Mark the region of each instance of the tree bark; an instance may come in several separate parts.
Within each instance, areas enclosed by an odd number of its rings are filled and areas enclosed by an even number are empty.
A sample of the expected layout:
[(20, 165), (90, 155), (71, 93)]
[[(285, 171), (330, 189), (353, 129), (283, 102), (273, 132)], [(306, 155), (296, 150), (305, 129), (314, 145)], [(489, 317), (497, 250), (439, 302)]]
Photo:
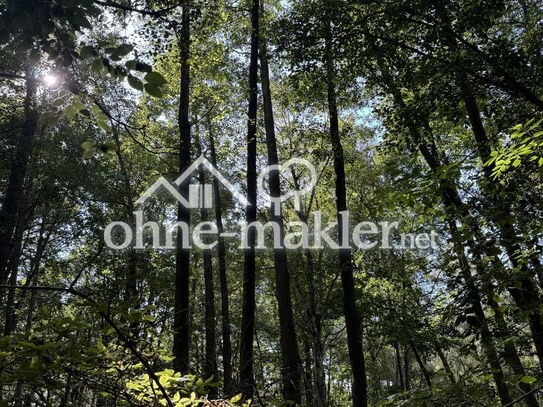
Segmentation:
[(404, 366), (405, 372), (404, 376), (405, 384), (405, 390), (408, 391), (410, 390), (411, 386), (410, 362), (409, 357), (409, 348), (406, 346), (404, 346), (404, 351), (403, 355), (404, 359)]
[(399, 384), (402, 391), (406, 390), (405, 389), (404, 370), (402, 369), (401, 356), (399, 347), (399, 343), (396, 341), (393, 342), (393, 347), (395, 352), (396, 368), (396, 376), (399, 381)]
[[(215, 218), (218, 234), (218, 242), (217, 246), (219, 279), (221, 299), (221, 318), (222, 340), (223, 384), (225, 393), (229, 394), (232, 384), (232, 353), (229, 304), (229, 293), (226, 262), (226, 251), (224, 237), (220, 236), (224, 230), (222, 218), (222, 211), (219, 182), (216, 178), (213, 178), (213, 185), (215, 212)], [(214, 167), (217, 168), (217, 157), (215, 147), (214, 137), (210, 133), (210, 143), (211, 161)]]
[[(112, 125), (112, 133), (115, 144), (115, 152), (119, 163), (119, 167), (124, 185), (126, 216), (131, 222), (131, 224), (135, 224), (134, 205), (134, 196), (130, 181), (130, 175), (121, 148), (121, 142), (117, 128)], [(124, 293), (124, 301), (135, 309), (139, 308), (138, 294), (137, 289), (137, 274), (138, 254), (135, 249), (131, 249), (128, 251), (127, 266), (127, 272)], [(134, 329), (133, 333), (137, 333)]]
[(443, 365), (446, 374), (451, 384), (456, 384), (456, 380), (451, 368), (448, 362), (447, 358), (442, 349), (440, 345), (436, 344), (435, 347), (437, 353)]
[(24, 101), (24, 119), (23, 128), (17, 142), (14, 158), (12, 162), (7, 187), (4, 194), (4, 198), (0, 210), (0, 284), (5, 284), (7, 280), (7, 268), (12, 247), (18, 212), (21, 204), (24, 183), (28, 170), (29, 159), (32, 153), (35, 136), (38, 123), (38, 116), (36, 104), (37, 80), (32, 72), (32, 68), (29, 64), (25, 69), (25, 77), (26, 93)]
[[(353, 391), (352, 400), (353, 407), (367, 407), (367, 383), (362, 338), (362, 322), (356, 304), (355, 284), (353, 275), (352, 254), (350, 248), (340, 248), (338, 256), (343, 292), (343, 303), (347, 334), (349, 356), (352, 373), (352, 387)], [(327, 29), (325, 64), (327, 77), (327, 97), (330, 127), (329, 131), (334, 160), (336, 205), (338, 224), (341, 224), (342, 219), (347, 213), (346, 182), (343, 151), (340, 136), (335, 84), (336, 80), (331, 47), (331, 28), (328, 24)], [(349, 236), (344, 236), (343, 228), (339, 227), (339, 240), (342, 245), (349, 240)]]
[[(24, 228), (23, 221), (19, 215), (19, 220), (15, 229), (13, 246), (11, 251), (10, 258), (7, 265), (7, 270), (9, 273), (9, 285), (14, 287), (17, 283), (19, 264), (19, 260), (21, 253)], [(16, 305), (15, 303), (16, 291), (13, 287), (7, 290), (7, 295), (5, 313), (4, 336), (10, 335), (14, 332), (16, 325)]]
[[(254, 228), (249, 228), (247, 235), (247, 247), (244, 251), (243, 290), (240, 349), (240, 384), (246, 398), (252, 398), (254, 387), (254, 356), (255, 312), (256, 304), (255, 297), (256, 273), (255, 232)], [(246, 225), (256, 220), (256, 202), (257, 188), (256, 157), (257, 153), (256, 146), (257, 95), (258, 69), (259, 27), (259, 0), (252, 0), (251, 17), (251, 43), (249, 75), (248, 117), (247, 130), (247, 196), (248, 204), (246, 208)]]
[[(202, 251), (204, 274), (204, 316), (205, 338), (205, 354), (204, 375), (205, 379), (211, 378), (215, 381), (218, 377), (217, 370), (216, 337), (215, 320), (215, 306), (214, 283), (212, 256), (212, 249), (204, 248)], [(206, 182), (206, 178), (203, 169), (199, 169), (199, 183), (202, 189)], [(207, 222), (208, 218), (207, 209), (202, 207), (200, 210), (200, 222)], [(217, 397), (217, 391), (215, 387), (209, 388), (209, 398), (213, 399)], [(198, 154), (201, 155), (201, 147), (200, 140), (198, 140)]]
[[(190, 250), (183, 248), (182, 232), (177, 235), (174, 310), (174, 323), (173, 354), (175, 358), (173, 362), (174, 369), (184, 374), (189, 373), (190, 325)], [(180, 91), (178, 115), (178, 123), (180, 136), (179, 151), (179, 173), (183, 172), (191, 165), (191, 125), (189, 119), (190, 85), (190, 15), (191, 9), (189, 0), (184, 0), (182, 7), (182, 19), (179, 39), (180, 65)], [(190, 224), (190, 210), (183, 205), (179, 203), (177, 221)], [(179, 193), (188, 200), (189, 181), (179, 185)]]
[(432, 387), (432, 383), (430, 373), (426, 367), (424, 362), (421, 356), (417, 350), (413, 343), (410, 343), (410, 347), (411, 349), (423, 376), (428, 387)]
[(316, 269), (312, 251), (309, 248), (305, 253), (307, 261), (307, 277), (309, 304), (308, 305), (308, 316), (307, 320), (312, 341), (314, 368), (314, 382), (312, 386), (314, 394), (314, 399), (315, 407), (322, 407), (327, 405), (326, 376), (324, 364), (325, 351), (324, 350), (322, 335), (322, 314), (320, 310), (320, 305), (317, 300), (317, 293), (315, 281)]
[[(300, 360), (293, 312), (287, 254), (285, 247), (274, 248), (274, 262), (276, 282), (276, 296), (278, 304), (278, 309), (280, 329), (280, 343), (282, 358), (282, 382), (283, 398), (285, 402), (293, 402), (301, 405), (301, 395)], [(264, 111), (264, 119), (268, 160), (268, 166), (279, 165), (272, 101), (270, 87), (266, 45), (262, 38), (260, 44), (261, 79)], [(281, 194), (279, 170), (269, 172), (269, 188), (272, 199), (271, 206), (271, 221), (279, 225), (280, 242), (283, 242), (285, 234), (280, 198)]]
[(536, 284), (530, 277), (531, 273), (526, 264), (518, 261), (517, 257), (521, 250), (518, 237), (513, 224), (507, 219), (511, 212), (510, 208), (506, 202), (496, 196), (492, 189), (493, 182), (491, 178), (492, 170), (492, 165), (484, 165), (491, 157), (491, 147), (482, 122), (476, 100), (467, 83), (461, 80), (460, 84), (466, 108), (476, 143), (478, 153), (484, 167), (485, 180), (482, 190), (493, 207), (489, 210), (491, 221), (497, 226), (500, 233), (500, 244), (504, 247), (513, 268), (515, 276), (520, 285), (511, 284), (508, 289), (516, 305), (523, 311), (527, 313), (532, 336), (538, 357), (541, 371), (543, 371), (543, 329), (542, 316), (539, 311), (540, 299)]

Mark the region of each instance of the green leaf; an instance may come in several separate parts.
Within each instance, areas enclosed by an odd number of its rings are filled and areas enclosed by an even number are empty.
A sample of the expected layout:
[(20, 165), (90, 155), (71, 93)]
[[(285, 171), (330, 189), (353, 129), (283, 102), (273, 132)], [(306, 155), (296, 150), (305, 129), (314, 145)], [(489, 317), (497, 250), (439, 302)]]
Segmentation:
[(111, 130), (107, 122), (104, 118), (98, 118), (96, 122), (97, 125), (102, 129), (107, 132), (108, 132)]
[(78, 14), (72, 14), (69, 18), (70, 22), (76, 27), (79, 29), (84, 28), (92, 28), (91, 24), (90, 23), (84, 15)]
[(127, 79), (130, 86), (135, 89), (141, 91), (143, 91), (144, 87), (143, 82), (139, 79), (136, 77), (132, 75), (128, 75)]
[(73, 120), (78, 111), (77, 110), (73, 105), (69, 105), (65, 110), (65, 114), (68, 120)]
[(534, 377), (530, 376), (523, 376), (520, 380), (521, 383), (530, 384), (531, 384), (537, 381), (538, 380)]
[(82, 59), (87, 59), (98, 56), (98, 54), (94, 47), (90, 46), (85, 46), (80, 49), (79, 54)]
[(98, 339), (97, 343), (96, 341), (96, 348), (101, 352), (105, 352), (106, 350), (106, 348), (101, 339)]
[(159, 87), (149, 83), (146, 83), (144, 86), (145, 90), (149, 95), (160, 98), (161, 96), (162, 98), (162, 93)]
[(131, 52), (134, 48), (132, 45), (128, 44), (123, 44), (117, 47), (116, 47), (112, 53), (113, 56), (120, 57), (124, 56)]
[(150, 72), (146, 74), (144, 78), (147, 83), (158, 86), (164, 85), (167, 82), (163, 76), (160, 73), (156, 72)]
[(129, 70), (136, 70), (136, 69), (138, 62), (139, 61), (133, 60), (128, 60), (125, 64), (126, 69)]
[(92, 67), (91, 67), (94, 73), (101, 74), (104, 68), (104, 67), (103, 63), (101, 59), (97, 59), (92, 62)]
[(152, 68), (151, 65), (141, 62), (137, 62), (135, 68), (135, 70), (142, 72), (152, 72)]

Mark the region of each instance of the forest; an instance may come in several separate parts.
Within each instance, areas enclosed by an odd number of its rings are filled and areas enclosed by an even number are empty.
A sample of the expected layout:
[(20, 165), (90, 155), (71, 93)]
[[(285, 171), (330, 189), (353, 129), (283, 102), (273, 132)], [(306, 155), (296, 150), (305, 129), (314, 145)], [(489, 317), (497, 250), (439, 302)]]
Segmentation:
[(0, 407), (296, 407), (538, 407), (543, 400), (543, 2), (535, 0), (0, 0)]

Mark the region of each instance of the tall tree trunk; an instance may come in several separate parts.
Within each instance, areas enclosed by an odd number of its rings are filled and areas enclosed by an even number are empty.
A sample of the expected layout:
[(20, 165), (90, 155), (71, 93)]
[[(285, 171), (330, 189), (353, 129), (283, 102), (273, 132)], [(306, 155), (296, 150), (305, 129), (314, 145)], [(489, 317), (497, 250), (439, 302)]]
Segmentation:
[[(505, 361), (510, 367), (515, 375), (519, 377), (526, 376), (526, 372), (516, 348), (514, 345), (513, 338), (508, 327), (501, 309), (498, 303), (496, 302), (494, 292), (490, 292), (488, 301), (494, 313), (494, 317), (497, 327), (497, 331), (496, 336), (503, 342), (503, 350), (502, 354)], [(524, 400), (528, 407), (538, 407), (539, 404), (532, 389), (531, 385), (527, 383), (519, 382), (518, 387), (527, 395)]]
[(441, 361), (448, 378), (451, 384), (456, 384), (456, 380), (451, 368), (448, 362), (448, 360), (440, 345), (439, 344), (435, 344), (435, 348), (438, 355)]
[(410, 347), (413, 352), (414, 357), (418, 364), (422, 374), (428, 387), (432, 387), (432, 385), (430, 373), (426, 367), (424, 361), (419, 353), (413, 343), (410, 343)]
[(307, 261), (307, 278), (309, 302), (308, 309), (308, 323), (312, 341), (314, 368), (314, 381), (313, 386), (315, 407), (322, 407), (327, 405), (326, 378), (324, 363), (324, 349), (322, 335), (322, 314), (320, 310), (320, 305), (317, 300), (317, 295), (315, 281), (315, 275), (316, 269), (312, 251), (309, 248), (305, 253)]
[[(173, 364), (175, 370), (185, 374), (189, 373), (190, 325), (190, 250), (183, 248), (182, 232), (178, 231), (176, 253), (175, 295), (174, 304), (174, 323), (173, 354), (175, 358)], [(182, 7), (182, 20), (179, 38), (180, 64), (180, 93), (178, 115), (178, 122), (180, 137), (179, 150), (179, 173), (183, 172), (191, 165), (191, 127), (189, 119), (190, 85), (190, 67), (189, 63), (190, 53), (190, 17), (191, 7), (190, 0), (184, 0)], [(177, 221), (190, 224), (190, 209), (179, 203)], [(188, 200), (189, 181), (179, 184), (179, 193)]]
[(514, 225), (508, 220), (511, 213), (510, 206), (493, 191), (495, 183), (491, 180), (492, 165), (484, 165), (491, 157), (491, 147), (480, 114), (476, 99), (465, 81), (461, 80), (462, 93), (480, 159), (484, 166), (485, 181), (482, 188), (488, 200), (492, 204), (490, 220), (497, 226), (500, 233), (500, 243), (505, 249), (513, 269), (520, 284), (520, 288), (512, 283), (508, 288), (517, 306), (528, 315), (529, 324), (539, 361), (541, 371), (543, 371), (543, 329), (542, 316), (539, 310), (540, 304), (540, 297), (536, 285), (531, 277), (531, 273), (525, 262), (520, 262), (517, 257), (522, 252)]
[[(352, 403), (353, 407), (367, 407), (367, 388), (364, 355), (363, 350), (361, 320), (357, 307), (353, 271), (351, 248), (340, 248), (338, 256), (343, 292), (343, 303), (347, 334), (349, 354), (353, 381), (352, 385), (353, 391)], [(339, 123), (336, 99), (335, 74), (331, 45), (331, 28), (328, 24), (327, 28), (328, 32), (326, 40), (326, 53), (327, 93), (330, 128), (330, 138), (334, 160), (336, 205), (338, 224), (341, 225), (343, 216), (347, 216), (346, 184), (343, 151), (339, 130)], [(342, 246), (349, 241), (349, 236), (344, 236), (343, 228), (339, 226), (339, 240)]]
[(72, 374), (68, 372), (67, 376), (64, 392), (59, 404), (59, 407), (68, 407), (69, 405), (70, 398), (72, 391)]
[(303, 339), (304, 357), (304, 380), (305, 384), (304, 388), (305, 402), (306, 405), (311, 406), (320, 407), (321, 405), (318, 399), (316, 401), (315, 398), (316, 394), (315, 394), (313, 386), (314, 381), (313, 377), (314, 373), (312, 357), (311, 348), (309, 341)]
[(36, 108), (36, 103), (37, 81), (32, 71), (33, 67), (28, 64), (25, 70), (25, 77), (26, 93), (24, 101), (24, 121), (22, 131), (18, 139), (13, 160), (11, 166), (8, 182), (0, 210), (0, 284), (5, 284), (7, 280), (7, 268), (12, 247), (17, 217), (20, 206), (24, 183), (28, 169), (29, 158), (32, 153), (35, 136), (38, 123), (38, 114)]
[[(131, 224), (135, 224), (134, 205), (134, 196), (130, 180), (130, 175), (121, 148), (121, 142), (117, 128), (114, 124), (112, 127), (112, 133), (115, 144), (115, 151), (118, 161), (124, 187), (125, 206), (126, 212), (125, 216), (131, 221)], [(135, 309), (139, 308), (138, 294), (137, 289), (137, 276), (138, 252), (133, 248), (128, 251), (127, 270), (124, 293), (124, 300), (127, 304)], [(132, 331), (136, 334), (135, 330)]]
[(405, 383), (405, 391), (409, 391), (411, 387), (410, 381), (411, 381), (410, 367), (409, 352), (409, 348), (406, 346), (404, 346), (404, 351), (403, 355), (404, 359), (404, 367), (405, 371), (404, 375)]
[[(253, 227), (247, 231), (247, 247), (244, 251), (243, 291), (240, 348), (240, 382), (242, 390), (247, 398), (252, 398), (254, 386), (254, 362), (253, 351), (254, 347), (255, 313), (256, 304), (255, 297), (256, 274), (255, 231)], [(248, 204), (246, 208), (246, 225), (256, 220), (256, 205), (257, 187), (256, 158), (257, 152), (256, 143), (257, 98), (259, 31), (259, 0), (252, 0), (251, 17), (251, 45), (249, 75), (248, 118), (247, 127), (247, 196)]]
[[(22, 218), (19, 215), (19, 220), (15, 229), (13, 246), (11, 251), (7, 269), (9, 273), (9, 285), (14, 287), (17, 283), (19, 264), (19, 258), (21, 254), (24, 227)], [(5, 311), (5, 316), (4, 335), (6, 336), (10, 335), (14, 332), (16, 324), (16, 306), (15, 302), (16, 292), (15, 288), (9, 288), (7, 291), (7, 295)]]
[[(280, 331), (280, 342), (282, 358), (282, 382), (283, 398), (286, 402), (290, 401), (301, 405), (301, 396), (300, 387), (301, 383), (300, 370), (300, 359), (292, 305), (287, 253), (285, 247), (274, 248), (274, 262), (276, 282), (276, 296), (278, 304), (278, 308)], [(266, 45), (262, 38), (260, 44), (261, 79), (264, 110), (264, 119), (268, 160), (268, 166), (279, 165), (272, 101), (270, 87)], [(269, 189), (272, 200), (271, 205), (271, 218), (274, 223), (279, 225), (280, 242), (284, 241), (285, 232), (280, 198), (281, 194), (279, 170), (269, 172)]]
[[(214, 381), (218, 378), (217, 369), (216, 337), (215, 320), (215, 304), (214, 281), (212, 259), (212, 249), (206, 248), (202, 250), (204, 274), (204, 292), (205, 290), (204, 311), (205, 343), (205, 356), (204, 375), (206, 379), (213, 378)], [(202, 189), (206, 182), (204, 170), (200, 167), (199, 174), (199, 183)], [(207, 222), (208, 218), (207, 209), (203, 207), (200, 210), (200, 222)], [(215, 387), (209, 388), (209, 397), (213, 399), (217, 397), (217, 391)], [(198, 141), (198, 155), (200, 155), (202, 150), (199, 138)]]
[(470, 268), (466, 258), (464, 252), (456, 225), (453, 221), (449, 220), (449, 226), (453, 242), (454, 250), (460, 265), (460, 269), (466, 285), (468, 300), (476, 319), (474, 322), (480, 331), (481, 337), (482, 348), (490, 367), (502, 405), (506, 405), (512, 401), (505, 379), (505, 378), (498, 354), (495, 347), (491, 331), (488, 326), (488, 323), (481, 304), (481, 298), (472, 278)]
[(403, 371), (401, 360), (401, 356), (399, 344), (396, 340), (393, 343), (393, 347), (395, 352), (396, 368), (396, 376), (399, 381), (399, 384), (402, 391), (405, 390), (404, 369)]
[[(450, 183), (440, 179), (440, 187), (443, 203), (448, 216), (448, 222), (453, 240), (453, 246), (460, 263), (461, 273), (467, 287), (467, 295), (476, 319), (481, 335), (482, 346), (490, 366), (502, 404), (506, 404), (512, 400), (505, 381), (503, 372), (493, 340), (493, 336), (488, 326), (481, 303), (481, 299), (478, 288), (474, 284), (469, 265), (461, 244), (462, 240), (454, 220), (456, 214), (471, 228), (476, 237), (480, 237), (478, 226), (463, 203), (458, 193)], [(430, 168), (434, 171), (438, 171), (441, 164), (435, 145), (431, 143), (423, 143), (421, 136), (411, 119), (406, 117), (405, 121), (414, 141)], [(475, 255), (480, 257), (475, 261), (478, 272), (488, 288), (488, 278), (481, 259), (481, 247), (470, 238), (468, 242)], [(390, 80), (389, 87), (393, 94), (396, 105), (404, 110), (405, 106), (400, 93)], [(383, 73), (388, 76), (385, 67), (381, 64)]]
[[(229, 299), (229, 294), (226, 263), (226, 251), (224, 237), (221, 236), (224, 230), (222, 218), (222, 211), (219, 182), (216, 178), (213, 178), (213, 185), (215, 212), (215, 218), (218, 234), (218, 242), (217, 247), (220, 290), (221, 296), (221, 319), (222, 341), (222, 352), (224, 391), (227, 395), (230, 392), (232, 383), (232, 351), (230, 322)], [(210, 140), (211, 161), (214, 167), (217, 168), (217, 157), (215, 147), (214, 136), (210, 133)]]

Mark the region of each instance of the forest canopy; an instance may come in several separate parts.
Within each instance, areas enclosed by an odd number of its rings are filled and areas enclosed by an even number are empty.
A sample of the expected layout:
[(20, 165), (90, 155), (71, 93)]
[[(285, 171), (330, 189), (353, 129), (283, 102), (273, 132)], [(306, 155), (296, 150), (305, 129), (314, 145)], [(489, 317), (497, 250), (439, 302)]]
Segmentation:
[(366, 407), (541, 406), (543, 399), (543, 8), (540, 0), (359, 0), (0, 0), (0, 407), (233, 406)]

